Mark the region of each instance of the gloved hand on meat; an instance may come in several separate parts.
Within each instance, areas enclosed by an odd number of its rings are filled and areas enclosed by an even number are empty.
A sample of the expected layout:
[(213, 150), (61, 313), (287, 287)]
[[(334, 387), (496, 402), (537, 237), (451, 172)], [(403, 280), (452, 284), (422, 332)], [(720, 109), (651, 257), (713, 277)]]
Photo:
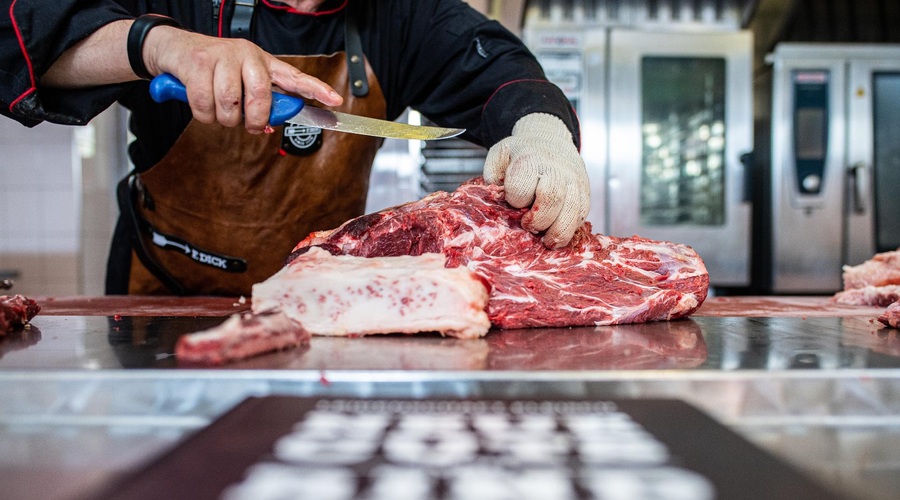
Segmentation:
[(545, 232), (542, 241), (547, 248), (555, 249), (568, 245), (576, 231), (584, 222), (588, 214), (590, 199), (590, 187), (585, 165), (572, 139), (571, 133), (559, 118), (545, 113), (533, 113), (519, 119), (514, 126), (512, 135), (494, 145), (489, 151), (484, 165), (484, 180), (490, 184), (502, 184), (505, 188), (505, 200), (515, 208), (531, 207), (522, 219), (522, 227), (533, 233)]

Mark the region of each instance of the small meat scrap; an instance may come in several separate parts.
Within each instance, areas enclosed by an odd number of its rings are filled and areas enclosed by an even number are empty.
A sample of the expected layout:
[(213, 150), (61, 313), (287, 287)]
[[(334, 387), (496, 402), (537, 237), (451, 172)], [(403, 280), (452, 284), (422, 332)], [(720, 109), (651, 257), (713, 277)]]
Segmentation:
[(896, 329), (900, 329), (900, 300), (888, 306), (884, 313), (878, 317), (878, 321), (885, 325)]
[(280, 312), (274, 311), (266, 314), (234, 314), (217, 327), (191, 334), (181, 336), (176, 345), (175, 352), (178, 363), (197, 365), (219, 365), (244, 359), (269, 352), (293, 348), (309, 344), (310, 337), (309, 332)]
[(434, 332), (458, 338), (476, 338), (484, 336), (491, 326), (486, 311), (488, 293), (482, 281), (466, 267), (445, 268), (445, 257), (437, 252), (414, 256), (375, 257), (371, 258), (343, 255), (334, 256), (317, 246), (295, 259), (270, 278), (252, 287), (252, 309), (255, 314), (277, 309), (299, 323), (313, 335), (334, 336), (356, 336), (376, 334)]
[(34, 316), (38, 314), (41, 308), (34, 300), (19, 294), (14, 295), (6, 295), (0, 296), (0, 337), (4, 337), (8, 333), (28, 323)]
[(832, 297), (832, 301), (840, 304), (885, 307), (899, 300), (900, 300), (900, 285), (894, 285), (874, 286), (871, 285), (860, 288), (845, 290), (837, 293)]

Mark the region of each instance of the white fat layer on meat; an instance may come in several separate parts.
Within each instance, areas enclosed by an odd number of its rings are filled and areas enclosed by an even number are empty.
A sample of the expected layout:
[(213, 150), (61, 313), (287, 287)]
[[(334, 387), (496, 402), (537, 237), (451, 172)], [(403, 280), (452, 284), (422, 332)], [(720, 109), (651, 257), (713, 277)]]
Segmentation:
[(522, 275), (524, 270), (520, 264), (516, 263), (516, 264), (509, 265), (505, 267), (504, 266), (504, 271), (509, 274), (516, 275)]
[(319, 248), (312, 248), (267, 280), (252, 287), (253, 312), (280, 310), (314, 335), (333, 336), (428, 332), (433, 331), (462, 338), (480, 337), (487, 333), (490, 323), (485, 311), (488, 295), (484, 285), (466, 267), (444, 268), (445, 256), (436, 253), (411, 256), (368, 258), (348, 256), (334, 256)]
[[(658, 276), (667, 276), (667, 279), (674, 280), (683, 279), (706, 274), (706, 267), (698, 268), (697, 263), (689, 261), (684, 257), (665, 245), (629, 242), (624, 242), (621, 247), (648, 252), (653, 256), (652, 260), (643, 261), (630, 256), (623, 256), (621, 252), (613, 252), (609, 254), (609, 258), (605, 260), (609, 265), (626, 267), (632, 270), (650, 278)], [(661, 270), (644, 270), (634, 264), (639, 262), (647, 262), (655, 267), (659, 263)]]
[(467, 247), (471, 245), (475, 242), (475, 238), (476, 234), (474, 231), (466, 231), (468, 232), (463, 232), (446, 242), (444, 246), (448, 248), (459, 247)]
[[(648, 309), (648, 304), (658, 299), (667, 292), (662, 291), (654, 294), (646, 301), (631, 307), (613, 306), (608, 304), (591, 308), (600, 311), (604, 311), (611, 315), (613, 319), (605, 321), (598, 321), (594, 323), (597, 326), (605, 326), (615, 324), (632, 322), (632, 319), (639, 316)], [(699, 299), (693, 294), (685, 294), (680, 297), (676, 306), (671, 309), (668, 315), (664, 318), (655, 318), (668, 320), (675, 316), (682, 311), (693, 309), (699, 305)]]
[(492, 300), (497, 301), (501, 301), (517, 303), (538, 303), (537, 299), (531, 295), (520, 295), (500, 293), (496, 293), (492, 298)]

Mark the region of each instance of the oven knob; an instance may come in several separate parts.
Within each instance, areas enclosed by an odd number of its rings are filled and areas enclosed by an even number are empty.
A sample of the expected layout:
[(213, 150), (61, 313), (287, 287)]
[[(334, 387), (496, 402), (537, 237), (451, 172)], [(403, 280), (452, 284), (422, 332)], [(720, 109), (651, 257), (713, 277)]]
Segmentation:
[(804, 177), (802, 181), (802, 187), (805, 192), (818, 192), (821, 184), (821, 177), (818, 175), (812, 174)]

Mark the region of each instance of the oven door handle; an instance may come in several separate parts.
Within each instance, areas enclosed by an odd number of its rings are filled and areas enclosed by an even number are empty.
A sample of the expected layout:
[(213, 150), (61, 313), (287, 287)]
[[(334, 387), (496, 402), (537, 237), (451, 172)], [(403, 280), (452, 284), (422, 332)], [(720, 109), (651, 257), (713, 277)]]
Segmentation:
[(755, 158), (753, 151), (749, 151), (739, 155), (739, 161), (743, 168), (743, 181), (741, 201), (744, 203), (752, 203), (754, 196), (754, 184), (753, 180), (756, 172), (754, 168)]
[(865, 213), (867, 209), (868, 174), (868, 170), (865, 163), (861, 161), (852, 165), (850, 169), (850, 174), (853, 181), (853, 208), (856, 214), (860, 214)]

